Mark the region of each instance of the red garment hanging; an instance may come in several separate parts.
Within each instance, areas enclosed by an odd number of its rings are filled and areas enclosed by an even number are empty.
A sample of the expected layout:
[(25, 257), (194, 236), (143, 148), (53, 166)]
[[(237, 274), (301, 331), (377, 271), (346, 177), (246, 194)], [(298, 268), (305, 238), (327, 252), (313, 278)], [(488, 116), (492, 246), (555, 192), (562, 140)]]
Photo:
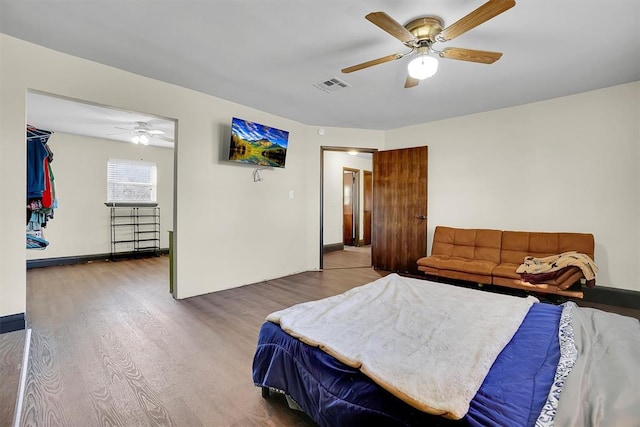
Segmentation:
[(42, 204), (44, 208), (51, 208), (53, 205), (52, 189), (52, 185), (50, 177), (49, 164), (49, 159), (45, 158), (43, 162), (44, 170), (44, 174), (45, 188), (42, 195)]

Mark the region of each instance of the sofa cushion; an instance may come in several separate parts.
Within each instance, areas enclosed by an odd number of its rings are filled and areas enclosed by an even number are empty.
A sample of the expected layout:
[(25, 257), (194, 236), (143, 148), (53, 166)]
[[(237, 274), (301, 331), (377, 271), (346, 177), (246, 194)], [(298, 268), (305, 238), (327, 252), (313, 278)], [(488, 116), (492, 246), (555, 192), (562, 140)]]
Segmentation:
[(574, 251), (588, 255), (592, 259), (594, 259), (594, 238), (592, 234), (580, 233), (522, 232), (523, 231), (503, 231), (500, 263), (522, 264), (526, 256), (541, 257), (545, 257), (570, 251)]
[(482, 229), (461, 229), (441, 226), (437, 226), (434, 233), (431, 255), (440, 255), (471, 260), (477, 260), (488, 261), (496, 264), (500, 262), (501, 235), (502, 231), (498, 230)]
[(492, 273), (494, 277), (502, 277), (507, 278), (520, 279), (521, 277), (516, 271), (520, 263), (517, 264), (513, 263), (501, 263), (494, 268)]
[(440, 270), (452, 270), (469, 273), (478, 274), (490, 275), (496, 266), (493, 262), (481, 260), (470, 260), (465, 258), (455, 257), (451, 257), (443, 255), (433, 255), (419, 260), (419, 265), (425, 266)]
[[(541, 258), (570, 251), (576, 251), (587, 255), (593, 260), (595, 245), (593, 235), (584, 233), (563, 233), (508, 231), (502, 231), (501, 263), (493, 270), (493, 283), (498, 285), (509, 286), (520, 283), (531, 286), (520, 274), (516, 273), (517, 268), (524, 262), (525, 257), (530, 256)], [(547, 287), (551, 286), (563, 290), (567, 289), (583, 276), (578, 268), (564, 269), (558, 274), (536, 282)], [(516, 282), (511, 283), (512, 279)]]
[(482, 284), (492, 284), (492, 275), (470, 273), (456, 270), (438, 270), (438, 276), (450, 279), (458, 280), (477, 283)]

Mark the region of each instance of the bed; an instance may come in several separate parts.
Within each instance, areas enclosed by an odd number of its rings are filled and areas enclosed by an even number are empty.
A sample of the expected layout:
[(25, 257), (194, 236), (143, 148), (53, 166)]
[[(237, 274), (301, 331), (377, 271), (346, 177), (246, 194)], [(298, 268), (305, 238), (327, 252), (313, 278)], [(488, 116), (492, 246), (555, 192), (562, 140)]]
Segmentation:
[[(303, 411), (320, 426), (384, 425), (389, 426), (440, 425), (503, 426), (554, 425), (640, 425), (637, 384), (639, 379), (640, 327), (636, 319), (579, 307), (570, 302), (560, 306), (542, 303), (531, 297), (519, 298), (391, 274), (336, 296), (297, 305), (270, 314), (260, 330), (253, 365), (253, 380), (266, 397), (275, 392), (284, 394), (292, 406)], [(390, 336), (380, 325), (386, 323), (393, 332)], [(450, 328), (465, 330), (459, 337)]]

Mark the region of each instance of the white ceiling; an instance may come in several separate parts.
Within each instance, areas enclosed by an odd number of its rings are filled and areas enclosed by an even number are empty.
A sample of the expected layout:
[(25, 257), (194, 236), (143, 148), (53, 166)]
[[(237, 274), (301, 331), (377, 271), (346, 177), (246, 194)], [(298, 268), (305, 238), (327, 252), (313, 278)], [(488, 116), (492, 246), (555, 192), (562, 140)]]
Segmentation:
[[(392, 129), (452, 117), (517, 105), (640, 80), (640, 0), (517, 0), (516, 6), (461, 36), (437, 47), (457, 47), (503, 52), (503, 58), (491, 65), (441, 59), (438, 73), (415, 88), (403, 89), (409, 57), (344, 75), (340, 69), (379, 57), (408, 51), (402, 43), (363, 18), (370, 11), (384, 11), (403, 25), (417, 16), (432, 14), (442, 17), (445, 28), (483, 4), (485, 0), (434, 0), (428, 1), (246, 0), (172, 1), (150, 0), (124, 1), (0, 0), (0, 29), (3, 33), (63, 52), (192, 89), (310, 125), (373, 129)], [(350, 87), (328, 94), (313, 85), (334, 77), (347, 81)]]
[(160, 137), (151, 137), (149, 145), (172, 148), (173, 144), (175, 125), (175, 121), (137, 112), (132, 112), (63, 98), (30, 91), (27, 95), (27, 123), (44, 130), (74, 134), (126, 142), (130, 142), (135, 133), (134, 128), (141, 122), (147, 124), (149, 129), (158, 130), (164, 132)]

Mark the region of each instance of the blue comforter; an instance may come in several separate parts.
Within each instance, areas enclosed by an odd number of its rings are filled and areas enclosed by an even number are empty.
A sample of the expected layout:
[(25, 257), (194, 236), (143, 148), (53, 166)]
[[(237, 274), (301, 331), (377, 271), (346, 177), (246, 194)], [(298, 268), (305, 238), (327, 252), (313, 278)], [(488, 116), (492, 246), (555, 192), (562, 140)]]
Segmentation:
[[(406, 404), (377, 385), (358, 370), (347, 366), (317, 348), (309, 346), (283, 332), (277, 324), (266, 322), (262, 325), (253, 364), (253, 381), (257, 386), (273, 388), (285, 392), (320, 426), (356, 426), (363, 425), (412, 426), (416, 425), (533, 426), (547, 398), (559, 358), (558, 329), (562, 307), (537, 302), (532, 307), (514, 337), (497, 358), (479, 391), (471, 402), (469, 411), (461, 421), (452, 421), (424, 413)], [(452, 368), (455, 368), (455, 355), (451, 355)]]

